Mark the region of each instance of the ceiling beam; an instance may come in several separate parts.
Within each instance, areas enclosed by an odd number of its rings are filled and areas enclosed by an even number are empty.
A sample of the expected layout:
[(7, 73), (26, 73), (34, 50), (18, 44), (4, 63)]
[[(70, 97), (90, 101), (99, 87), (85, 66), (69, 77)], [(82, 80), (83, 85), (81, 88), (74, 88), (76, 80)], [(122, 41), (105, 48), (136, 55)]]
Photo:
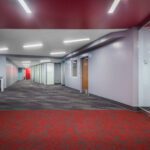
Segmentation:
[[(76, 50), (65, 56), (64, 55), (64, 60), (66, 60), (70, 58), (75, 57), (84, 53), (86, 53), (97, 49), (98, 48), (108, 45), (114, 42), (123, 38), (124, 38), (124, 36), (118, 35), (117, 34), (122, 32), (126, 32), (125, 31), (122, 31), (118, 32), (113, 32), (103, 36), (94, 41), (91, 42)], [(106, 39), (104, 42), (100, 42), (105, 39)]]
[(80, 51), (79, 51), (73, 55), (69, 57), (64, 58), (66, 59), (66, 60), (71, 58), (74, 57), (78, 56), (85, 53), (93, 51), (97, 49), (105, 46), (117, 41), (122, 39), (125, 37), (121, 36), (120, 37), (112, 38), (108, 40), (107, 41), (96, 45), (92, 47), (89, 47), (85, 49), (83, 49)]

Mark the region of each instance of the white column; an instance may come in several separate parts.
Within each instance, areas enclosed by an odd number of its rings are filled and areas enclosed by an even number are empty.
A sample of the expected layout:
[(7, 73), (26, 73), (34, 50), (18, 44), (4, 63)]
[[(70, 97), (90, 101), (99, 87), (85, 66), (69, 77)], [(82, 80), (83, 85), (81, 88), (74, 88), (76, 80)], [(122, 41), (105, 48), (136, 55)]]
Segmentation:
[(5, 91), (4, 90), (4, 83), (3, 78), (0, 79), (1, 81), (1, 92)]

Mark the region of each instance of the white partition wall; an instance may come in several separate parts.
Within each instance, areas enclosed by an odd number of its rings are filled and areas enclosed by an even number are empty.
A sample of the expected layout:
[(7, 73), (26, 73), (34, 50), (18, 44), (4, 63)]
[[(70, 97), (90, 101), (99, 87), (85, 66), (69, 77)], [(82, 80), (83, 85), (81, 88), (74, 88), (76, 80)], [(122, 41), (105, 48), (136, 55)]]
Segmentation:
[(13, 84), (18, 80), (18, 68), (10, 61), (5, 57), (7, 56), (0, 56), (0, 77), (3, 77), (4, 80), (3, 85), (4, 88), (8, 87)]
[(12, 64), (13, 63), (8, 60), (6, 60), (6, 87), (8, 87), (15, 83), (18, 79), (18, 69), (16, 65)]
[(50, 63), (47, 63), (47, 71), (46, 75), (47, 79), (47, 83), (48, 85), (53, 84), (54, 84), (54, 64)]
[(46, 85), (47, 83), (47, 79), (46, 81), (47, 75), (47, 64), (43, 64), (43, 72), (42, 70), (43, 76), (43, 82), (42, 83)]
[(53, 85), (54, 83), (54, 64), (52, 63), (43, 63), (45, 64), (41, 64), (34, 66), (31, 67), (32, 77), (32, 81), (46, 85)]
[[(138, 60), (137, 53), (138, 55), (137, 44), (138, 30), (135, 28), (122, 32), (113, 33), (112, 36), (116, 37), (116, 33), (119, 36), (123, 36), (124, 38), (120, 40), (116, 41), (112, 43), (96, 49), (95, 50), (88, 53), (89, 56), (88, 69), (89, 93), (92, 94), (112, 100), (125, 104), (135, 107), (138, 106), (138, 86), (137, 88), (138, 80), (138, 68), (137, 64)], [(81, 57), (85, 56), (87, 55), (80, 55), (82, 56), (75, 57), (71, 59), (68, 59), (65, 63), (65, 85), (72, 88), (79, 90), (81, 90), (82, 82), (81, 61)], [(71, 64), (72, 60), (77, 60), (77, 75), (75, 78), (72, 74), (72, 66)], [(107, 36), (108, 40), (111, 37)]]
[(148, 28), (142, 28), (139, 32), (139, 106), (144, 107), (150, 107), (150, 41), (149, 43), (150, 35), (150, 29)]

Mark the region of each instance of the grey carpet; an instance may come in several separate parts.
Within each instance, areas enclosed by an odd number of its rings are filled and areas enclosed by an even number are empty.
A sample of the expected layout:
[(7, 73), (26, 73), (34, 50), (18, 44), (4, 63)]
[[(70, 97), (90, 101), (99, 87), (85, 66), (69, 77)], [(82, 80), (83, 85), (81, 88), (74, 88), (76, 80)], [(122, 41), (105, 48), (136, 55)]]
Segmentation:
[(7, 110), (34, 109), (84, 109), (88, 110), (107, 109), (126, 109), (124, 107), (107, 100), (103, 98), (100, 98), (96, 96), (90, 96), (83, 94), (82, 94), (78, 91), (70, 88), (59, 85), (55, 85), (47, 86), (29, 81), (18, 81), (13, 85), (5, 90), (5, 92), (1, 93), (0, 94), (0, 110)]

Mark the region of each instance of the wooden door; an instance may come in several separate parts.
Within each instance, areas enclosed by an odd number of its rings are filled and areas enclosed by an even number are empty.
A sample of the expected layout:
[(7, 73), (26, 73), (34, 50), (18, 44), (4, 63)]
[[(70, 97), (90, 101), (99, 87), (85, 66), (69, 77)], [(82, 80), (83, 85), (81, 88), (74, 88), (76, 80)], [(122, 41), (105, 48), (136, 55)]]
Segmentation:
[(88, 57), (84, 58), (82, 60), (82, 88), (83, 92), (88, 93)]

